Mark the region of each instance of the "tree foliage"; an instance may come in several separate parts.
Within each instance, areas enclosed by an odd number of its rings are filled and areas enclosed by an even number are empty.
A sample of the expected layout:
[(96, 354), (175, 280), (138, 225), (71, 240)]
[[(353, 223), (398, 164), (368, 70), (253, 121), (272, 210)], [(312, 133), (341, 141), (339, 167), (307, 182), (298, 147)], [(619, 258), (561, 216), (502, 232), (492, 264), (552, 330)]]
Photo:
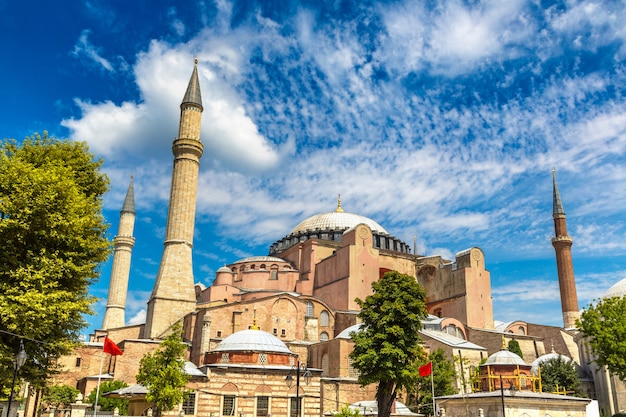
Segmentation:
[(145, 386), (148, 392), (146, 399), (157, 407), (157, 412), (169, 411), (182, 402), (186, 393), (184, 388), (189, 379), (183, 368), (185, 363), (183, 356), (187, 348), (182, 338), (180, 329), (178, 326), (167, 338), (163, 340), (158, 350), (153, 353), (148, 353), (142, 357), (136, 379), (138, 383)]
[(454, 363), (447, 358), (443, 349), (439, 348), (428, 355), (428, 359), (422, 362), (421, 365), (430, 361), (432, 362), (432, 387), (430, 376), (418, 378), (414, 385), (407, 387), (407, 406), (414, 412), (429, 415), (433, 415), (432, 406), (432, 392), (434, 387), (435, 397), (454, 394), (456, 392), (454, 382), (456, 379), (456, 372), (454, 367)]
[(595, 306), (591, 305), (583, 311), (580, 318), (577, 322), (577, 327), (586, 338), (595, 357), (595, 362), (600, 366), (606, 366), (610, 373), (619, 377), (622, 381), (626, 382), (626, 343), (623, 342), (626, 338), (626, 297), (612, 297), (599, 301)]
[(349, 405), (344, 405), (339, 412), (334, 413), (332, 417), (361, 417), (362, 415), (358, 409), (353, 409), (348, 406)]
[[(108, 188), (108, 178), (100, 171), (103, 161), (94, 159), (86, 144), (53, 138), (45, 134), (26, 138), (20, 145), (14, 140), (0, 141), (0, 328), (10, 333), (0, 333), (0, 375), (10, 375), (11, 361), (18, 349), (20, 336), (24, 337), (24, 346), (29, 358), (19, 374), (36, 387), (40, 387), (53, 368), (53, 358), (70, 350), (79, 339), (81, 330), (87, 325), (83, 315), (92, 313), (91, 306), (95, 299), (88, 294), (89, 286), (97, 280), (99, 264), (107, 259), (111, 246), (105, 235), (107, 228), (102, 212), (102, 197)], [(0, 377), (0, 383), (6, 384), (6, 377)], [(31, 340), (45, 341), (37, 344)]]
[(52, 406), (58, 409), (69, 408), (70, 404), (75, 402), (76, 398), (80, 391), (74, 387), (69, 386), (65, 385), (53, 385), (45, 389), (45, 393), (43, 397), (42, 402), (45, 406)]
[(122, 381), (112, 381), (106, 381), (101, 383), (99, 393), (95, 387), (88, 396), (86, 402), (96, 406), (96, 394), (99, 394), (97, 404), (100, 408), (101, 411), (114, 411), (117, 407), (120, 415), (127, 415), (128, 407), (128, 400), (120, 398), (112, 398), (104, 396), (103, 394), (123, 388), (128, 386), (128, 384)]
[(571, 359), (567, 360), (560, 356), (556, 356), (545, 361), (540, 364), (542, 390), (545, 392), (553, 392), (565, 390), (568, 394), (573, 394), (579, 396), (583, 395), (580, 379), (575, 366), (575, 362)]
[(523, 353), (521, 349), (520, 345), (518, 341), (513, 339), (508, 342), (508, 350), (513, 353), (517, 354), (519, 357), (523, 359)]
[(396, 398), (398, 391), (414, 383), (418, 375), (416, 361), (422, 351), (418, 332), (422, 326), (421, 321), (427, 317), (425, 304), (426, 294), (414, 277), (393, 271), (387, 273), (378, 281), (372, 283), (373, 293), (364, 300), (356, 299), (361, 309), (359, 316), (363, 324), (360, 331), (351, 334), (355, 344), (354, 349), (350, 354), (354, 366), (359, 372), (359, 383), (363, 385), (378, 383), (376, 397), (378, 405), (378, 417), (386, 417), (390, 415), (392, 405)]

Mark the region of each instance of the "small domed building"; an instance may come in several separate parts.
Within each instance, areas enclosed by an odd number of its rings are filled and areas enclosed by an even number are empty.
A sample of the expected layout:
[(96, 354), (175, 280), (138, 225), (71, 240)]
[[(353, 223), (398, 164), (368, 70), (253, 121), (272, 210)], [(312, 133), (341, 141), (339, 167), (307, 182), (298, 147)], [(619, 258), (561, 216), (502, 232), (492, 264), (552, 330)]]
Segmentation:
[(532, 366), (528, 364), (518, 355), (512, 352), (507, 349), (503, 338), (503, 343), (501, 349), (488, 357), (484, 364), (481, 364), (476, 378), (475, 391), (492, 391), (506, 389), (520, 390), (541, 391), (541, 384), (540, 375), (531, 373)]
[[(301, 358), (289, 349), (286, 344), (273, 335), (261, 330), (255, 325), (248, 329), (239, 331), (225, 338), (213, 349), (205, 354), (204, 364), (200, 369), (206, 373), (206, 380), (197, 385), (198, 405), (195, 415), (242, 416), (298, 415), (295, 410), (299, 401), (302, 410), (300, 415), (311, 416), (319, 415), (319, 400), (310, 398), (320, 390), (320, 378), (321, 370), (307, 367), (306, 357)], [(298, 384), (290, 383), (297, 380)]]

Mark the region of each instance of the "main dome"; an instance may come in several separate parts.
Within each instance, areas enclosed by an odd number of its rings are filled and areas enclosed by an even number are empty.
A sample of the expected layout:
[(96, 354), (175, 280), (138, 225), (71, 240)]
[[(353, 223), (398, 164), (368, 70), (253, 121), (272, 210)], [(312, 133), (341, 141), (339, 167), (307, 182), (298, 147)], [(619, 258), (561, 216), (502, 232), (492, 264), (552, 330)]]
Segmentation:
[(410, 247), (404, 242), (390, 235), (382, 226), (373, 220), (361, 215), (350, 213), (346, 213), (341, 207), (341, 201), (339, 198), (336, 211), (314, 215), (299, 223), (288, 235), (271, 245), (269, 253), (270, 256), (276, 256), (295, 245), (306, 241), (310, 239), (317, 239), (321, 241), (325, 241), (342, 242), (344, 232), (354, 228), (360, 224), (364, 224), (371, 230), (373, 238), (371, 243), (374, 248), (409, 254), (411, 253)]
[(383, 227), (373, 220), (361, 215), (345, 212), (342, 210), (332, 212), (317, 214), (306, 219), (296, 226), (290, 233), (292, 235), (308, 231), (319, 230), (346, 230), (356, 226), (361, 223), (367, 225), (372, 231), (384, 234), (389, 234)]
[(602, 297), (603, 299), (607, 299), (613, 297), (621, 297), (626, 296), (626, 277), (618, 282), (608, 289), (604, 295)]

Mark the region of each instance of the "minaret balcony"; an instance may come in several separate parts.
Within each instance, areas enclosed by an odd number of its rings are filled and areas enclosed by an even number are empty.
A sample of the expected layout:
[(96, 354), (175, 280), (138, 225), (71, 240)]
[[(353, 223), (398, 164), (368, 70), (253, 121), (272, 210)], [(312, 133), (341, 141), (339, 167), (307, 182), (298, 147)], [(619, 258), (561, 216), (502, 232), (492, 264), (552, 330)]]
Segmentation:
[(573, 239), (569, 236), (556, 236), (558, 237), (553, 237), (551, 241), (552, 241), (553, 244), (564, 243), (568, 243), (571, 245), (573, 241)]

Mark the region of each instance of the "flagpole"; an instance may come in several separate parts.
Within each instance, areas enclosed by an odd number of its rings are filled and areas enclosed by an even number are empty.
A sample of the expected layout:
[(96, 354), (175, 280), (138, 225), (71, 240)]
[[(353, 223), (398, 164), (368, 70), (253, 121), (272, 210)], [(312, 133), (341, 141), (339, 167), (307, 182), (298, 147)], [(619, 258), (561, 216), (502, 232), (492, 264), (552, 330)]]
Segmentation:
[(102, 372), (104, 359), (105, 356), (104, 351), (101, 358), (100, 369), (98, 376), (97, 388), (94, 407), (93, 417), (96, 417), (98, 401), (101, 379)]
[(431, 380), (431, 388), (433, 407), (433, 416), (436, 416), (435, 400), (434, 389), (434, 382), (433, 377), (434, 369), (432, 369), (432, 364), (431, 367), (431, 374), (430, 372)]

